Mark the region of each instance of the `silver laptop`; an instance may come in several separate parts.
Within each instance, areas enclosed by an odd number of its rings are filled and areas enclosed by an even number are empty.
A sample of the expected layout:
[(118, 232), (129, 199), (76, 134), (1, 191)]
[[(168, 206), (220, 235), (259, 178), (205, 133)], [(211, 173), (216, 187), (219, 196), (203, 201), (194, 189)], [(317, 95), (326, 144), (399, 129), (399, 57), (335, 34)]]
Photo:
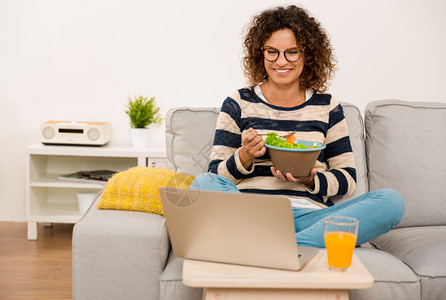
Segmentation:
[(161, 187), (160, 194), (172, 247), (175, 255), (183, 258), (225, 263), (290, 270), (300, 270), (319, 250), (315, 248), (297, 246), (294, 223), (290, 201), (287, 197), (276, 195), (268, 195), (248, 193), (236, 193), (183, 189), (172, 187)]

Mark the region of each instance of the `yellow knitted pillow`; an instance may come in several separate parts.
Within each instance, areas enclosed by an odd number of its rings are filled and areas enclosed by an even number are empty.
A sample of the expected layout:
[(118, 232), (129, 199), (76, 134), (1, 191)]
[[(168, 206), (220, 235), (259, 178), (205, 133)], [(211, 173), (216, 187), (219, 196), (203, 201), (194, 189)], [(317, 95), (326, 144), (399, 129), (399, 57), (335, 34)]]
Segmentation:
[(100, 209), (107, 209), (126, 210), (146, 212), (164, 215), (162, 204), (160, 200), (159, 187), (164, 186), (187, 188), (190, 186), (195, 177), (160, 168), (138, 167), (134, 167), (125, 171), (117, 173), (110, 179), (105, 187), (101, 198), (97, 206)]

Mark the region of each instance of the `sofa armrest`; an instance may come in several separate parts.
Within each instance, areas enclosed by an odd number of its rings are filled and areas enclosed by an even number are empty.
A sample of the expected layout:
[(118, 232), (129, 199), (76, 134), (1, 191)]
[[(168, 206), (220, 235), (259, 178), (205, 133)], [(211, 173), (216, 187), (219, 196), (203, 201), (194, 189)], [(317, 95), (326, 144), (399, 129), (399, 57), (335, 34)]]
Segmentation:
[(165, 224), (165, 218), (159, 215), (140, 212), (112, 210), (100, 210), (96, 207), (101, 195), (100, 193), (94, 203), (83, 217), (74, 227), (72, 248), (73, 264), (73, 293), (74, 299), (159, 299), (159, 277), (166, 264), (170, 245)]

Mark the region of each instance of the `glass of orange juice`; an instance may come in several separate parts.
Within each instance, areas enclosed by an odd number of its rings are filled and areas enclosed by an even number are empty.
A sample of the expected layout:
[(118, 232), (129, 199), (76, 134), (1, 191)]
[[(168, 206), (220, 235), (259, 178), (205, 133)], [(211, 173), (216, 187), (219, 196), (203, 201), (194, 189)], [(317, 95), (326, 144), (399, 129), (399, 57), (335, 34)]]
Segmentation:
[(329, 268), (336, 271), (347, 271), (350, 269), (352, 258), (356, 243), (358, 230), (359, 221), (357, 219), (349, 217), (329, 217), (324, 219), (324, 236)]

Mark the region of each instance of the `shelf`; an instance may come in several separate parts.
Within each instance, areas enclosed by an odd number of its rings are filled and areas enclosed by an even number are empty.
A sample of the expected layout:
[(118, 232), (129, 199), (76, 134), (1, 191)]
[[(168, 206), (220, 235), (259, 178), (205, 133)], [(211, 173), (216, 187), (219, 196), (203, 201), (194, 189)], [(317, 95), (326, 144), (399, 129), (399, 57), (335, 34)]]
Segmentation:
[(63, 204), (59, 203), (47, 203), (34, 210), (28, 217), (28, 221), (40, 222), (59, 223), (76, 223), (82, 217), (82, 213), (79, 211), (76, 203)]
[(166, 167), (166, 151), (163, 145), (140, 149), (134, 148), (128, 145), (121, 145), (111, 144), (99, 147), (85, 146), (67, 146), (45, 145), (38, 143), (26, 148), (26, 176), (27, 180), (26, 187), (26, 203), (28, 227), (28, 239), (37, 240), (37, 222), (54, 223), (76, 223), (83, 215), (77, 208), (77, 193), (86, 191), (97, 192), (104, 188), (106, 182), (82, 182), (59, 180), (58, 176), (80, 171), (109, 170), (120, 172), (136, 166), (153, 167)]
[(104, 146), (76, 146), (54, 145), (46, 145), (38, 143), (27, 148), (27, 153), (30, 154), (53, 155), (78, 156), (87, 156), (110, 157), (150, 157), (165, 158), (166, 154), (165, 145), (154, 145), (147, 148), (134, 148), (130, 145), (126, 144), (108, 144)]
[(39, 177), (30, 182), (30, 187), (43, 187), (66, 188), (73, 188), (86, 189), (84, 188), (93, 189), (101, 189), (105, 186), (106, 182), (103, 184), (94, 182), (90, 183), (77, 182), (71, 181), (63, 181), (56, 178), (61, 174), (47, 174)]

